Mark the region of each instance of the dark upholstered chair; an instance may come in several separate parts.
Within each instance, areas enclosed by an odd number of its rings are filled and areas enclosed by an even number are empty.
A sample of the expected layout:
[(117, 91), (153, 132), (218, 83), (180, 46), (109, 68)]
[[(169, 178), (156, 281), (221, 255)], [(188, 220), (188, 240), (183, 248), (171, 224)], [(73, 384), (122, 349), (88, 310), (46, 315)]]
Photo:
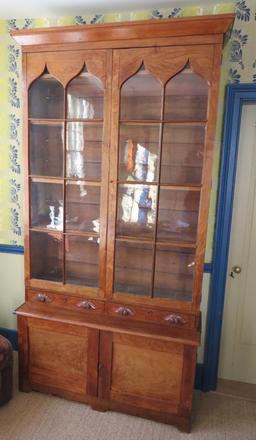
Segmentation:
[(11, 343), (7, 339), (0, 335), (0, 377), (1, 375), (0, 384), (0, 406), (7, 402), (11, 399), (12, 395), (13, 381), (13, 351)]

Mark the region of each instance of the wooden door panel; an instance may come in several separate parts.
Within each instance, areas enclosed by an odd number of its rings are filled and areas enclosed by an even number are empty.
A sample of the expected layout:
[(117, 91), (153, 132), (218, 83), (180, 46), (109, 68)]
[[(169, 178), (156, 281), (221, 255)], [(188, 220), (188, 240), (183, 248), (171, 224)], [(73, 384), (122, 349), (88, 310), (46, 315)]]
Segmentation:
[(64, 325), (56, 323), (30, 319), (28, 322), (30, 351), (29, 352), (29, 362), (30, 364), (29, 377), (33, 389), (33, 384), (38, 384), (44, 386), (85, 396), (89, 394), (92, 395), (97, 395), (97, 370), (98, 356), (97, 351), (98, 335), (98, 331), (68, 324)]
[(101, 352), (104, 375), (103, 384), (101, 391), (101, 396), (112, 401), (120, 402), (147, 409), (176, 413), (179, 411), (183, 378), (184, 347), (182, 344), (137, 336), (114, 333), (114, 334), (104, 332), (103, 337), (104, 342), (101, 346), (102, 354)]
[(167, 400), (178, 399), (182, 373), (182, 355), (183, 349), (182, 345), (166, 344), (161, 341), (157, 341), (134, 337), (115, 334), (113, 339), (112, 376), (112, 382), (111, 391), (116, 393), (120, 392), (124, 394), (146, 396), (149, 398), (162, 398)]
[[(130, 302), (141, 302), (145, 304), (178, 307), (184, 310), (196, 310), (200, 301), (203, 263), (206, 239), (206, 228), (209, 203), (209, 189), (211, 182), (211, 172), (214, 132), (215, 128), (218, 76), (217, 66), (220, 55), (219, 47), (204, 44), (197, 46), (161, 47), (115, 50), (113, 56), (112, 119), (108, 235), (107, 266), (107, 297), (121, 298), (120, 292), (126, 295)], [(136, 290), (131, 286), (125, 290), (115, 286), (119, 268), (116, 262), (118, 240), (130, 238), (144, 251), (145, 243), (140, 241), (141, 232), (136, 230), (137, 224), (146, 225), (145, 229), (148, 233), (149, 245), (161, 238), (175, 245), (177, 235), (159, 236), (160, 227), (155, 226), (153, 218), (167, 230), (174, 230), (178, 224), (187, 224), (194, 232), (193, 237), (186, 236), (185, 227), (180, 229), (180, 243), (198, 246), (193, 260), (194, 270), (189, 288), (180, 296), (176, 295), (177, 287), (172, 279), (169, 283), (176, 293), (169, 295), (162, 288), (154, 291), (155, 276), (150, 280), (146, 269), (142, 267), (141, 271), (149, 281), (146, 286), (137, 286), (132, 276), (128, 275)], [(163, 184), (182, 186), (193, 190), (195, 183), (200, 189), (200, 201), (191, 215), (189, 206), (181, 213), (171, 209), (168, 214), (164, 203), (163, 210), (158, 196), (152, 197), (154, 186), (150, 186), (154, 180), (160, 189)], [(141, 174), (136, 167), (141, 146), (149, 157), (154, 157), (154, 177), (149, 177), (146, 168), (141, 167)], [(151, 134), (152, 130), (151, 126), (160, 126), (163, 133), (162, 141), (158, 142)], [(143, 207), (136, 205), (136, 198), (145, 184)], [(157, 117), (151, 110), (156, 108), (159, 96), (162, 100), (161, 109)], [(123, 233), (118, 231), (119, 218), (124, 218), (123, 222), (127, 228)], [(153, 90), (148, 85), (153, 79), (161, 85), (161, 94), (156, 86)], [(147, 109), (139, 116), (134, 109), (136, 105), (140, 110), (143, 106)], [(132, 275), (137, 275), (132, 264), (129, 269)], [(135, 191), (130, 182), (137, 179)], [(134, 205), (139, 213), (135, 222), (136, 214), (133, 210)], [(191, 138), (195, 144), (191, 155)], [(122, 138), (122, 127), (125, 127), (124, 142)], [(182, 157), (177, 156), (177, 151), (181, 151)], [(128, 230), (129, 225), (135, 226), (132, 230)], [(171, 216), (173, 220), (172, 224), (168, 220)], [(132, 111), (127, 110), (130, 104)], [(173, 193), (178, 194), (176, 187)], [(184, 105), (184, 95), (187, 100)]]
[(72, 53), (66, 52), (51, 52), (28, 54), (27, 57), (27, 87), (38, 77), (41, 75), (46, 67), (50, 73), (60, 81), (64, 87), (65, 87), (70, 80), (80, 73), (85, 63), (89, 72), (99, 78), (105, 87), (106, 77), (106, 51), (102, 50), (94, 51), (86, 50), (88, 51), (76, 51)]
[(206, 79), (211, 82), (213, 71), (212, 69), (213, 65), (214, 46), (209, 45), (205, 46), (201, 46), (170, 47), (154, 48), (148, 48), (120, 50), (119, 53), (119, 88), (123, 83), (123, 82), (136, 73), (144, 62), (145, 69), (148, 70), (164, 84), (173, 76), (182, 70), (189, 61), (194, 71)]

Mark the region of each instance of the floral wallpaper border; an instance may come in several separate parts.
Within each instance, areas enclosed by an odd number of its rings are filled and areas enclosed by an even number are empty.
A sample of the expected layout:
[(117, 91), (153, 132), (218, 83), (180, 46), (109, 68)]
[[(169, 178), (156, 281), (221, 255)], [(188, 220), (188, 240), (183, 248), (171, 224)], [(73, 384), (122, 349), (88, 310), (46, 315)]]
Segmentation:
[(254, 49), (256, 38), (256, 5), (255, 0), (242, 0), (235, 3), (216, 4), (212, 7), (199, 5), (175, 8), (102, 14), (68, 17), (28, 19), (21, 20), (13, 19), (6, 21), (0, 20), (0, 243), (23, 245), (22, 224), (22, 186), (21, 113), (22, 108), (21, 87), (21, 52), (19, 48), (9, 35), (9, 30), (39, 27), (70, 25), (93, 24), (126, 20), (174, 18), (184, 16), (223, 13), (235, 10), (236, 18), (231, 37), (224, 50), (221, 81), (220, 98), (216, 138), (213, 188), (208, 229), (207, 252), (206, 261), (210, 261), (215, 219), (215, 205), (218, 179), (219, 159), (223, 114), (224, 92), (225, 84), (229, 83), (252, 82), (256, 83), (256, 53)]

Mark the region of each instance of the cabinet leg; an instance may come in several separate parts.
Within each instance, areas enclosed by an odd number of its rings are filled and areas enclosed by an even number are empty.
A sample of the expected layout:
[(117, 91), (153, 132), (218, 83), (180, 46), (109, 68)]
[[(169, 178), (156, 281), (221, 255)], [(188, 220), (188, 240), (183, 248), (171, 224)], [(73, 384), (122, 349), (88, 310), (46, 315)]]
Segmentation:
[(108, 411), (108, 407), (103, 403), (99, 402), (91, 402), (90, 405), (93, 410), (100, 412), (106, 412)]
[(23, 384), (19, 384), (19, 389), (21, 392), (28, 393), (32, 391), (32, 389), (29, 384), (21, 383)]
[(191, 432), (191, 419), (190, 416), (187, 420), (183, 420), (176, 425), (178, 429), (180, 432), (189, 433)]
[(18, 316), (18, 331), (19, 353), (18, 351), (19, 357), (19, 390), (23, 392), (29, 392), (32, 390), (30, 385), (28, 372), (29, 370), (29, 350), (28, 335), (28, 331), (27, 318), (22, 316)]

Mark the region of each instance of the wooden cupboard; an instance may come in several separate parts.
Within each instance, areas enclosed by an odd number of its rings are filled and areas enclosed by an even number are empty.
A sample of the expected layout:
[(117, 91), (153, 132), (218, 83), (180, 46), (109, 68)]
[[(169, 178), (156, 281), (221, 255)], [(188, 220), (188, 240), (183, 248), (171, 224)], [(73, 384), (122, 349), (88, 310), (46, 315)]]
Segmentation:
[(189, 431), (197, 348), (200, 336), (200, 304), (216, 119), (218, 91), (223, 35), (232, 25), (233, 15), (223, 15), (181, 19), (15, 31), (12, 35), (22, 46), (23, 55), (24, 103), (25, 233), (25, 268), (26, 302), (17, 310), (19, 335), (20, 371), (20, 386), (22, 390), (35, 389), (86, 402), (101, 410), (114, 409), (175, 424), (181, 429)]

